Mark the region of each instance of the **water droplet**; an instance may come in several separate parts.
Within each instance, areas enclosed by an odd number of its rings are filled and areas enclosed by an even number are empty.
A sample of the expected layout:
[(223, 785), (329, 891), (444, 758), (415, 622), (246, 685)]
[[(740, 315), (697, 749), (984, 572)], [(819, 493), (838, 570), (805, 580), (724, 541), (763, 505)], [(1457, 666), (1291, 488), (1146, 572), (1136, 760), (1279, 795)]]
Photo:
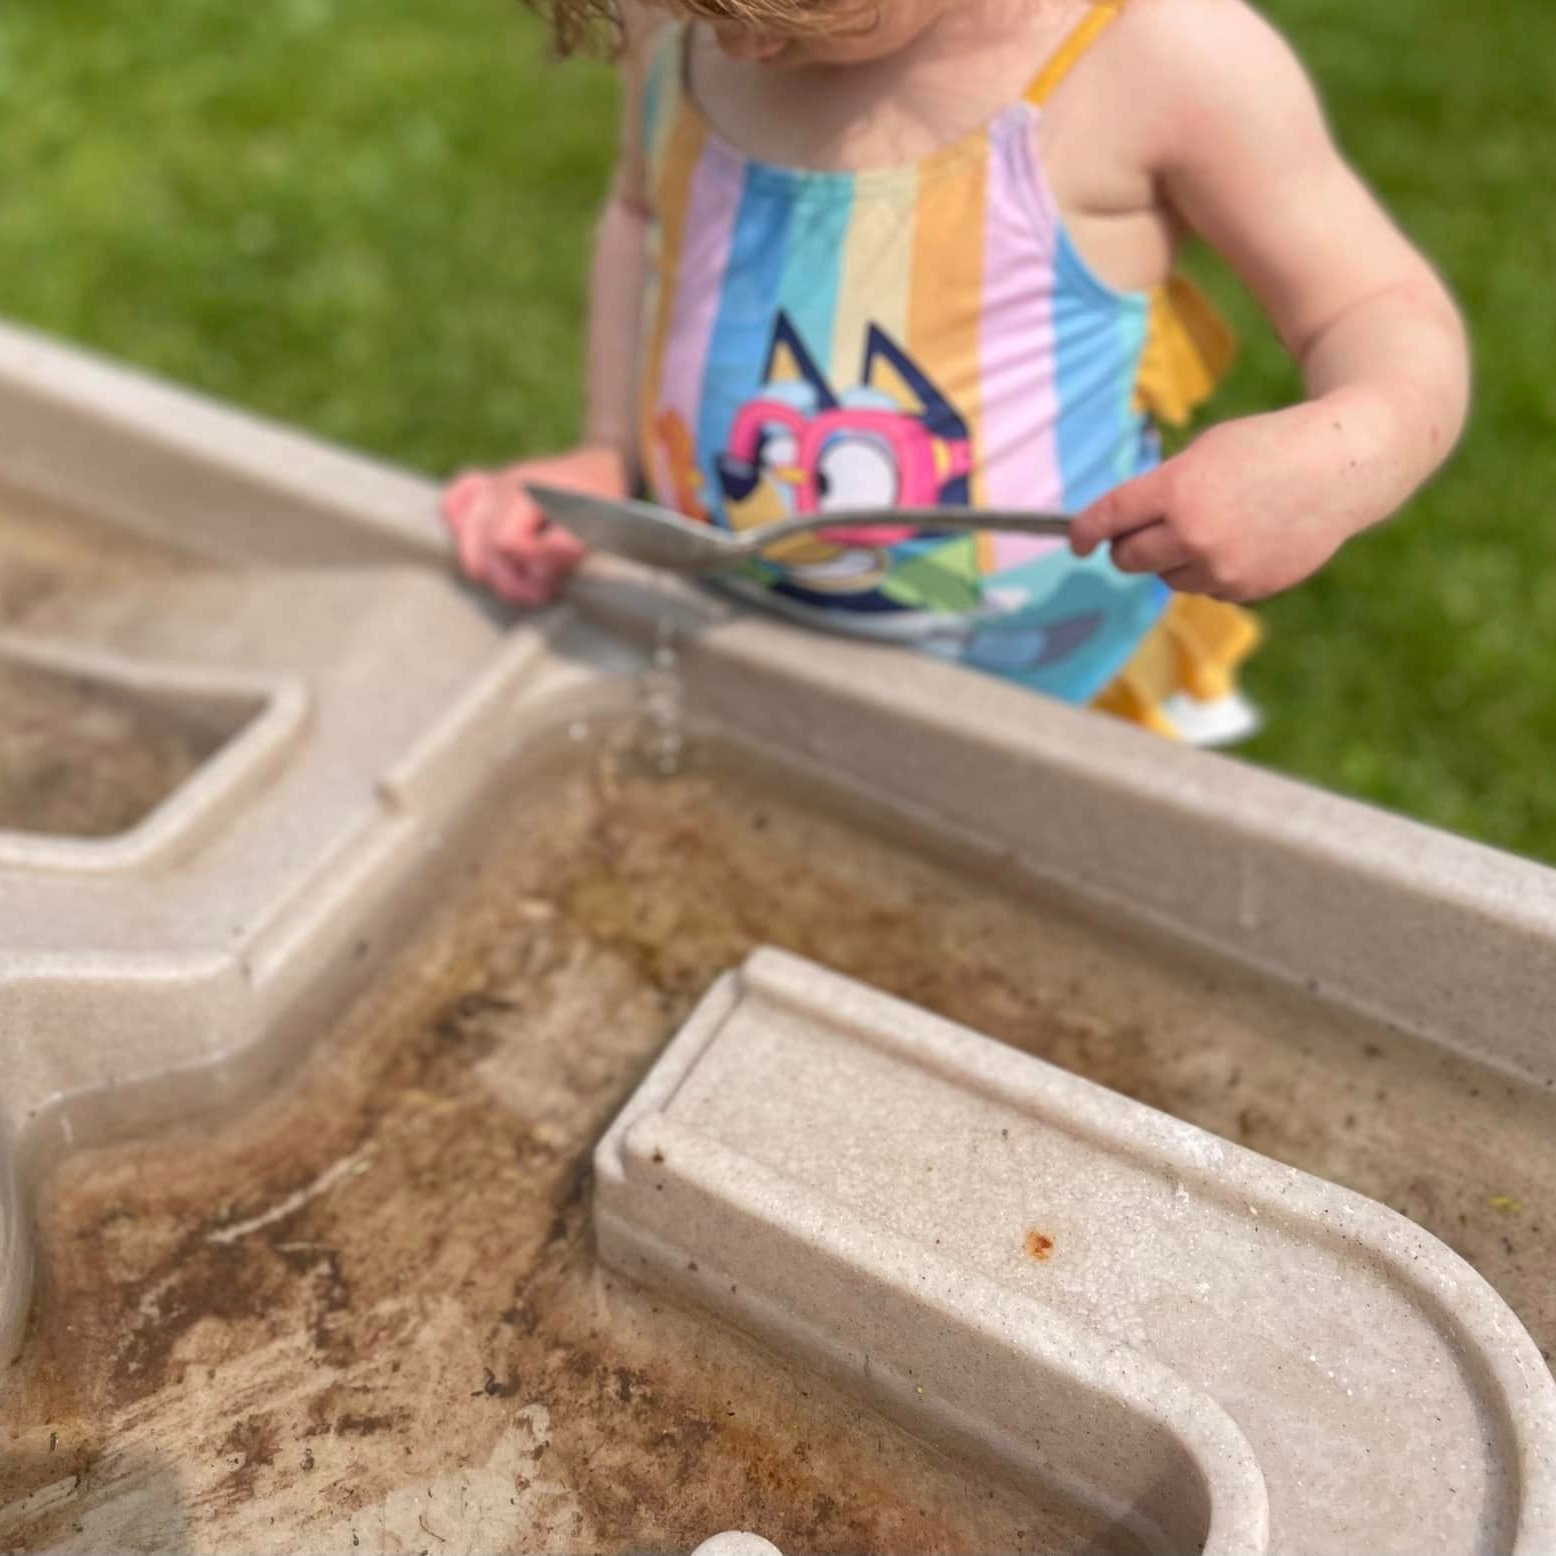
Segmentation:
[(656, 624), (655, 643), (650, 660), (650, 667), (643, 676), (640, 691), (641, 720), (637, 743), (640, 758), (648, 770), (666, 778), (677, 776), (681, 770), (686, 741), (683, 731), (684, 689), (679, 674), (673, 622), (667, 614), (662, 614)]

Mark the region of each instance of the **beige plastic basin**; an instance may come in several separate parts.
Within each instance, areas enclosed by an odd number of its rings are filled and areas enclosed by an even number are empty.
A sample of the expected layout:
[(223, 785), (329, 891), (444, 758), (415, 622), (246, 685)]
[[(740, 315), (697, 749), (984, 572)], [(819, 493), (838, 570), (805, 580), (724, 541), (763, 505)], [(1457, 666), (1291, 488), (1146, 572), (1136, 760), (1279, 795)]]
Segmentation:
[[(9, 329), (0, 329), (0, 689), (44, 709), (51, 686), (88, 783), (64, 805), (31, 775), (0, 835), (0, 1519), (0, 1541), (41, 1549), (682, 1548), (738, 1528), (794, 1549), (1537, 1549), (1551, 1545), (1549, 1348), (1556, 1336), (1553, 983), (1556, 877), (1546, 869), (920, 658), (808, 636), (610, 563), (591, 567), (562, 610), (505, 616), (448, 576), (429, 483)], [(705, 761), (666, 785), (623, 765), (667, 621), (683, 714)], [(651, 1076), (601, 1151), (597, 1218), (608, 1258), (679, 1293), (669, 1306), (594, 1261), (586, 1162), (644, 1074)], [(697, 999), (762, 943), (784, 944), (841, 974), (759, 959), (664, 1048)], [(129, 763), (145, 778), (134, 804), (93, 810)]]

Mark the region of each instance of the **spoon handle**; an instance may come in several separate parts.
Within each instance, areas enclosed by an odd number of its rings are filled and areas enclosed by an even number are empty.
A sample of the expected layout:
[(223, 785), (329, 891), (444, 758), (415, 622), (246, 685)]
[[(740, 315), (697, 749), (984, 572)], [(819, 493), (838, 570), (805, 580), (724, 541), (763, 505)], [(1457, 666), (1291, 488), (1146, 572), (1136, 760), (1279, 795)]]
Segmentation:
[(1068, 537), (1072, 519), (1064, 515), (1023, 510), (963, 509), (935, 508), (875, 510), (806, 515), (761, 526), (740, 536), (743, 550), (760, 551), (783, 539), (828, 528), (909, 527), (927, 531), (996, 531), (1057, 538)]

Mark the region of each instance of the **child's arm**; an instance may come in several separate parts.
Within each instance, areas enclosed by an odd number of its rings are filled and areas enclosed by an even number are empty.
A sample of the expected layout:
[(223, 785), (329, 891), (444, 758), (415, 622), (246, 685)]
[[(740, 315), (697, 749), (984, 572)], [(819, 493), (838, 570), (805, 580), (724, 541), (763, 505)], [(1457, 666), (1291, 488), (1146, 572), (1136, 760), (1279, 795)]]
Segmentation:
[(635, 484), (637, 379), (649, 215), (648, 178), (642, 134), (645, 83), (662, 20), (643, 16), (634, 4), (623, 6), (624, 51), (621, 63), (622, 91), (620, 156), (610, 195), (597, 227), (591, 271), (588, 313), (586, 444), (612, 452), (621, 464), (624, 489)]
[(443, 495), (443, 511), (465, 572), (520, 604), (540, 605), (554, 598), (584, 555), (582, 546), (564, 531), (548, 525), (524, 489), (531, 479), (617, 497), (626, 495), (635, 478), (635, 391), (648, 216), (646, 174), (640, 132), (643, 88), (655, 29), (632, 12), (627, 15), (623, 68), (621, 156), (595, 234), (588, 301), (587, 392), (583, 442), (573, 450), (494, 471), (468, 471), (451, 482)]
[(1281, 591), (1315, 572), (1353, 535), (1393, 514), (1446, 458), (1461, 432), (1467, 411), (1469, 370), (1463, 327), (1443, 285), (1342, 159), (1329, 137), (1318, 101), (1300, 65), (1280, 37), (1240, 0), (1135, 0), (1118, 25), (1117, 66), (1158, 109), (1141, 133), (1157, 181), (1173, 211), (1229, 260), (1261, 302), (1282, 339), (1302, 367), (1310, 399), (1301, 406), (1215, 427), (1158, 470), (1121, 487), (1077, 518), (1074, 544), (1082, 556), (1109, 539), (1114, 559), (1125, 571), (1160, 573), (1175, 589), (1246, 601)]

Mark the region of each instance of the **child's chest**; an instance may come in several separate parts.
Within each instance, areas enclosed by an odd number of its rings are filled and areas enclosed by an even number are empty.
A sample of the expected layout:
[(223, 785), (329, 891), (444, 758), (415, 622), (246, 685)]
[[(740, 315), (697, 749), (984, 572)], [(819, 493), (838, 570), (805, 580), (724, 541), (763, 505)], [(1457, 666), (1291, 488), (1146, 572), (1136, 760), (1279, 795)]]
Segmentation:
[[(706, 29), (694, 29), (688, 45), (688, 86), (699, 111), (722, 140), (755, 161), (779, 167), (857, 172), (919, 163), (981, 132), (1020, 99), (1039, 69), (1089, 7), (1086, 0), (1038, 6), (1026, 26), (981, 44), (967, 39), (953, 52), (925, 56), (913, 50), (871, 64), (821, 70), (791, 70), (725, 58)], [(1136, 114), (1114, 100), (1104, 49), (1098, 49), (1032, 124), (1032, 154), (1077, 250), (1104, 282), (1121, 290), (1146, 290), (1165, 278), (1172, 266), (1175, 232), (1171, 215), (1162, 205), (1141, 143)]]

